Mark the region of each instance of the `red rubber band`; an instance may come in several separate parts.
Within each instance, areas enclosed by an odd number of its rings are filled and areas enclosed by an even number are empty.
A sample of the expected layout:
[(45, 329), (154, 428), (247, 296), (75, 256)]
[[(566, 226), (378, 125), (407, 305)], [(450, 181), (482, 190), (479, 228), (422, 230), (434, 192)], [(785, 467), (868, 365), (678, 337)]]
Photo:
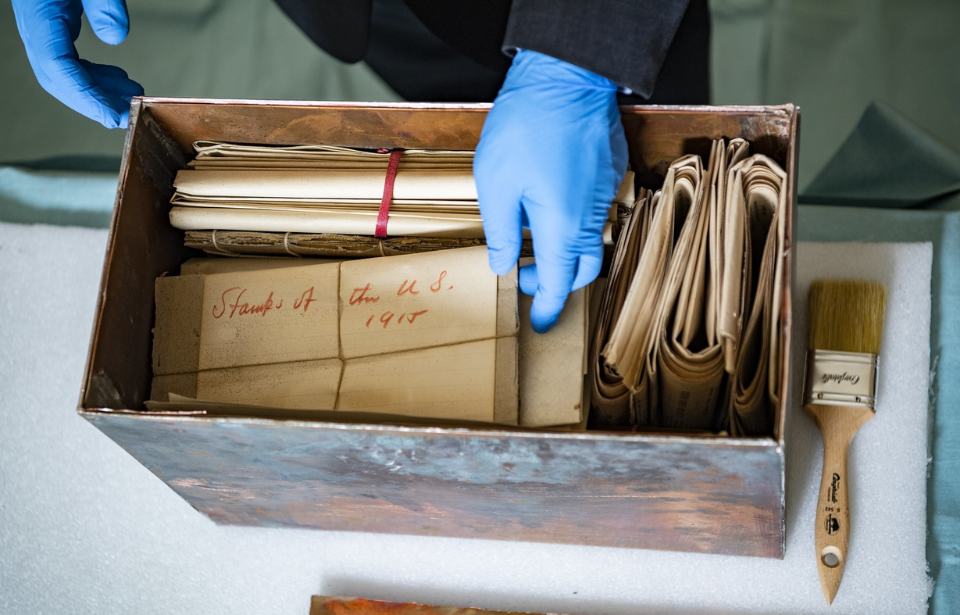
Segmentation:
[(402, 150), (394, 150), (390, 152), (388, 165), (385, 178), (383, 195), (381, 201), (376, 225), (375, 234), (376, 238), (382, 239), (387, 237), (387, 223), (389, 215), (390, 206), (392, 201), (395, 181)]

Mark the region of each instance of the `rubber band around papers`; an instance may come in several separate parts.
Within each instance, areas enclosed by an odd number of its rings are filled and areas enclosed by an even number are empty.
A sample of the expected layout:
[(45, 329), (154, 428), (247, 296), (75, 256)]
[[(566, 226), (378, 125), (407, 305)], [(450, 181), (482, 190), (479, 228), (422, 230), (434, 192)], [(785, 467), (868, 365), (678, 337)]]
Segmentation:
[(375, 231), (375, 237), (379, 239), (383, 239), (387, 237), (387, 224), (389, 215), (389, 211), (392, 200), (395, 181), (402, 150), (391, 150), (385, 178), (383, 195), (381, 201)]

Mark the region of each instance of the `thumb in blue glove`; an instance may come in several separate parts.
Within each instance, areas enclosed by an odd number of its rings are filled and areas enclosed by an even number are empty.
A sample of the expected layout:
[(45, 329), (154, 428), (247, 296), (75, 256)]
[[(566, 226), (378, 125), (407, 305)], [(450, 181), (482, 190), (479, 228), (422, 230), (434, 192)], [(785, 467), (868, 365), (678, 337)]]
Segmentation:
[(535, 331), (544, 333), (556, 323), (569, 293), (592, 282), (600, 272), (603, 256), (602, 231), (608, 212), (627, 167), (627, 147), (616, 99), (617, 85), (599, 75), (537, 52), (519, 50), (485, 123), (474, 161), (474, 172), (492, 271), (502, 275), (518, 262), (524, 225), (530, 227), (536, 263), (520, 269), (520, 290), (534, 296), (530, 320)]
[(104, 42), (114, 45), (123, 42), (130, 28), (125, 0), (18, 0), (13, 0), (15, 19), (32, 68), (41, 86), (49, 93), (69, 107), (109, 128), (126, 128), (129, 118), (129, 104), (131, 97), (143, 94), (143, 88), (118, 67), (93, 63), (80, 59), (74, 44), (80, 32), (82, 14), (86, 12), (88, 20), (97, 37)]

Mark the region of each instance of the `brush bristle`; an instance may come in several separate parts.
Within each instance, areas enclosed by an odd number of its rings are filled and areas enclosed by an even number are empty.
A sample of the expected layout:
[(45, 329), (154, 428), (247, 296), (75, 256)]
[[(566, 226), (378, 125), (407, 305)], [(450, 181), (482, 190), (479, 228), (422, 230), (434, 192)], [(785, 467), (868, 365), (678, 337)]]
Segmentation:
[(880, 282), (849, 280), (819, 280), (812, 283), (809, 295), (809, 345), (810, 349), (879, 354), (886, 299), (886, 289)]

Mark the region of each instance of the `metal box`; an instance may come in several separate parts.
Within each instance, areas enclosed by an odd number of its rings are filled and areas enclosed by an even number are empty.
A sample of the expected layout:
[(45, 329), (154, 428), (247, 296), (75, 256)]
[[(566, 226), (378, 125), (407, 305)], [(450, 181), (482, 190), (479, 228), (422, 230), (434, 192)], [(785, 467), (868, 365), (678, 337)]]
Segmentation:
[[(262, 144), (328, 144), (369, 148), (473, 149), (477, 143), (489, 105), (370, 104), (134, 98), (80, 404), (80, 413), (195, 507), (218, 523), (536, 541), (778, 557), (784, 556), (784, 416), (788, 395), (785, 389), (772, 437), (745, 439), (659, 434), (411, 427), (150, 413), (143, 408), (150, 391), (155, 277), (173, 270), (195, 253), (183, 246), (183, 233), (169, 225), (168, 213), (174, 175), (191, 157), (193, 140), (203, 139)], [(686, 153), (708, 154), (711, 139), (742, 137), (789, 172), (785, 284), (782, 304), (780, 362), (784, 390), (790, 382), (789, 371), (798, 109), (791, 105), (776, 107), (622, 107), (633, 169), (642, 185), (657, 188), (669, 162)]]

